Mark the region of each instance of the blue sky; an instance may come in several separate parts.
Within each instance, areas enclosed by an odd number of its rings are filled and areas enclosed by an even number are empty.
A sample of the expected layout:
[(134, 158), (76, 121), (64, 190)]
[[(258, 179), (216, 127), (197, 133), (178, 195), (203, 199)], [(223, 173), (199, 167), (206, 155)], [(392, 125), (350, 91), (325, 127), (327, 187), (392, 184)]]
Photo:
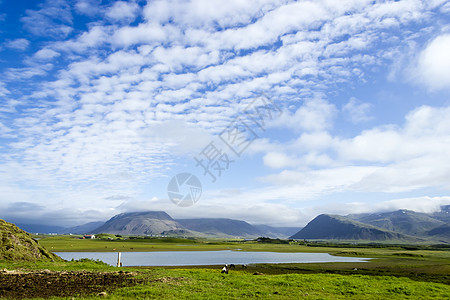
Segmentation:
[[(404, 209), (431, 212), (450, 201), (450, 1), (355, 1), (347, 0), (299, 1), (226, 1), (204, 0), (180, 1), (104, 1), (90, 0), (24, 1), (0, 0), (0, 218), (31, 223), (74, 225), (108, 218), (120, 212), (140, 210), (164, 210), (174, 217), (225, 217), (273, 225), (302, 226), (319, 213), (343, 214)], [(193, 173), (202, 182), (203, 192), (198, 202), (189, 207), (178, 207), (168, 199), (167, 186), (172, 176), (183, 172)], [(239, 116), (257, 136), (238, 157), (219, 137)], [(212, 142), (230, 163), (213, 182), (196, 161)], [(255, 109), (263, 98), (280, 109), (265, 119), (263, 128), (256, 126), (245, 113), (250, 104)]]

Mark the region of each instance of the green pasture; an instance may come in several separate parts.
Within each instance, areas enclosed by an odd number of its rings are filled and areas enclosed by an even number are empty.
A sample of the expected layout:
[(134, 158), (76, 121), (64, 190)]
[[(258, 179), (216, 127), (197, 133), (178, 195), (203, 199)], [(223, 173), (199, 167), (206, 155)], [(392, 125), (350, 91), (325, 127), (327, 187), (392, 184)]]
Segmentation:
[(444, 299), (450, 296), (450, 286), (444, 284), (414, 281), (408, 278), (399, 278), (388, 276), (347, 275), (325, 274), (290, 274), (268, 275), (261, 273), (257, 275), (241, 271), (234, 271), (227, 275), (221, 274), (216, 270), (206, 269), (193, 269), (189, 270), (177, 269), (172, 270), (156, 269), (151, 272), (150, 282), (144, 285), (126, 288), (115, 291), (109, 299), (234, 299), (251, 298), (274, 299), (349, 299)]
[[(103, 263), (88, 260), (65, 262), (19, 263), (7, 262), (0, 262), (0, 269), (37, 270), (46, 269), (54, 271), (89, 271), (100, 272), (121, 270), (135, 273), (140, 280), (138, 285), (125, 287), (114, 287), (108, 294), (107, 299), (231, 299), (250, 298), (275, 299), (450, 299), (450, 249), (443, 246), (409, 245), (376, 245), (372, 246), (352, 245), (300, 245), (294, 242), (289, 244), (259, 243), (251, 241), (165, 238), (106, 239), (84, 240), (74, 236), (39, 236), (39, 243), (54, 252), (77, 251), (177, 251), (235, 250), (246, 251), (307, 252), (323, 252), (335, 255), (351, 256), (373, 258), (369, 261), (353, 263), (267, 264), (250, 265), (247, 269), (238, 266), (227, 274), (220, 274), (220, 266), (148, 267), (114, 268)], [(106, 299), (93, 295), (78, 297), (74, 299)]]

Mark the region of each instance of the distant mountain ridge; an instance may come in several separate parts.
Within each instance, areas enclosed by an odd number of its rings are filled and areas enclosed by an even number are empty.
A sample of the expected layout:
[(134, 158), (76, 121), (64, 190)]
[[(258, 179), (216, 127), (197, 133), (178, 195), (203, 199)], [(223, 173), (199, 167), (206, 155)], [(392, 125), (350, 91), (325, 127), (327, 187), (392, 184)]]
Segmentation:
[(352, 214), (346, 216), (330, 215), (319, 215), (304, 227), (274, 227), (262, 224), (258, 225), (250, 224), (244, 221), (225, 218), (208, 218), (174, 219), (163, 211), (129, 212), (116, 215), (106, 222), (93, 222), (69, 228), (54, 226), (22, 224), (17, 224), (27, 231), (33, 233), (61, 233), (68, 234), (107, 233), (127, 235), (182, 236), (231, 238), (252, 238), (259, 237), (280, 238), (313, 239), (362, 240), (369, 240), (380, 241), (384, 240), (419, 241), (427, 241), (439, 243), (450, 243), (450, 205), (441, 206), (441, 211), (432, 213), (421, 213), (403, 209), (395, 211), (374, 213)]
[[(174, 219), (166, 213), (162, 211), (150, 211), (146, 212), (135, 212), (119, 214), (113, 217), (103, 225), (91, 232), (96, 233), (107, 233), (127, 235), (175, 235), (205, 237), (240, 238), (255, 238), (260, 236), (275, 238), (286, 238), (291, 234), (283, 234), (284, 228), (279, 228), (268, 226), (262, 227), (254, 226), (244, 221), (224, 218), (205, 218), (183, 219)], [(294, 232), (297, 230), (291, 229), (290, 232)]]
[(260, 224), (258, 225), (252, 225), (256, 228), (262, 232), (264, 232), (264, 236), (267, 237), (273, 237), (286, 239), (288, 238), (303, 228), (301, 227), (276, 227)]
[(148, 211), (146, 212), (132, 212), (119, 214), (114, 216), (106, 222), (92, 222), (77, 226), (66, 228), (55, 226), (20, 224), (27, 231), (33, 233), (48, 234), (52, 233), (63, 234), (90, 234), (107, 233), (127, 235), (175, 235), (205, 237), (234, 238), (254, 238), (258, 237), (281, 238), (287, 238), (300, 229), (300, 227), (276, 227), (265, 225), (253, 225), (241, 220), (225, 218), (205, 218), (183, 219), (174, 219), (166, 213), (162, 211)]
[(384, 240), (405, 240), (410, 238), (402, 234), (390, 231), (379, 228), (346, 218), (342, 216), (334, 215), (321, 214), (314, 219), (301, 230), (290, 238), (295, 239), (328, 239), (335, 240), (333, 239), (352, 240), (375, 240), (379, 241)]
[(97, 222), (91, 222), (81, 225), (73, 227), (61, 229), (58, 233), (67, 234), (89, 234), (93, 233), (94, 230), (104, 225), (106, 223), (104, 222), (101, 221)]
[(423, 236), (428, 231), (445, 224), (445, 222), (434, 218), (429, 215), (430, 214), (420, 213), (404, 209), (391, 212), (347, 215), (348, 218), (384, 229), (414, 236)]
[(352, 214), (346, 216), (330, 215), (323, 214), (316, 217), (301, 230), (290, 237), (294, 239), (325, 239), (348, 240), (395, 241), (426, 241), (442, 243), (450, 243), (450, 206), (442, 206), (440, 212), (433, 213), (429, 214), (416, 212), (404, 209), (391, 212)]
[(181, 225), (190, 230), (203, 233), (210, 236), (248, 237), (259, 237), (264, 233), (248, 223), (244, 221), (230, 219), (224, 218), (198, 218), (196, 219), (176, 219)]
[(153, 235), (176, 234), (192, 235), (190, 232), (166, 213), (162, 211), (148, 211), (146, 212), (138, 212), (124, 213), (114, 216), (103, 225), (93, 231), (93, 233), (105, 233), (127, 235)]

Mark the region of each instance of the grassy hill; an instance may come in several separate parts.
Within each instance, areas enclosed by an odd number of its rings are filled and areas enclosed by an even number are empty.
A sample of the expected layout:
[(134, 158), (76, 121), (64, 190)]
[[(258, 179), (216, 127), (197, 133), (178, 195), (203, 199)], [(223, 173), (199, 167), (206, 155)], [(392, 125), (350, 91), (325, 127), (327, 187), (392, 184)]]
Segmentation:
[(0, 261), (15, 261), (13, 262), (22, 261), (59, 261), (61, 259), (47, 250), (43, 247), (39, 245), (37, 241), (33, 239), (31, 235), (19, 228), (15, 225), (0, 219)]

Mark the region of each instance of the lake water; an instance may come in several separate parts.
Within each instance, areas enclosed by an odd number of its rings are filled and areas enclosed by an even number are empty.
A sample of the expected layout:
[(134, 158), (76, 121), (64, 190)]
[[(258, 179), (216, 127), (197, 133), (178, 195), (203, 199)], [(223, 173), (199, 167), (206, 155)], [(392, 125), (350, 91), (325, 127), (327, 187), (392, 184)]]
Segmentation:
[[(267, 252), (250, 252), (240, 251), (224, 250), (222, 251), (175, 251), (153, 252), (122, 252), (122, 259), (123, 266), (176, 266), (199, 265), (212, 265), (237, 264), (270, 263), (314, 263), (337, 262), (362, 262), (370, 260), (366, 258), (345, 257), (333, 256), (327, 253), (289, 253)], [(103, 261), (108, 264), (115, 266), (117, 262), (117, 252), (58, 252), (57, 255), (66, 260), (86, 258)]]

